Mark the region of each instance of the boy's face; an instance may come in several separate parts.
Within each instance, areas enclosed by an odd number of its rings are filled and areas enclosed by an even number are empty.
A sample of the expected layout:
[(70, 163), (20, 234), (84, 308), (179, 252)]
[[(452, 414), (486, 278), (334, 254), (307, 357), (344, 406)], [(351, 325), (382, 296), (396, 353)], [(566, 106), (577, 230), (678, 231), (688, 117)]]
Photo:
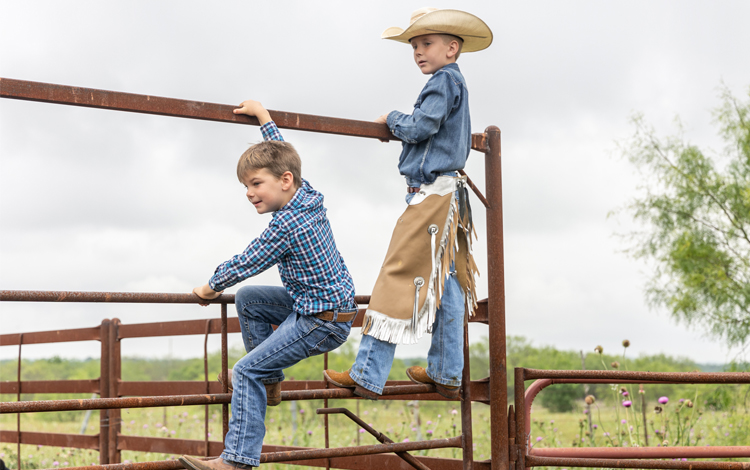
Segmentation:
[(246, 195), (248, 199), (255, 207), (259, 214), (277, 211), (289, 202), (295, 194), (294, 178), (290, 172), (286, 172), (277, 178), (265, 168), (247, 172), (242, 180), (247, 190)]
[(446, 45), (441, 36), (432, 34), (414, 37), (410, 41), (413, 49), (414, 59), (423, 74), (433, 74), (445, 65), (455, 62), (455, 55), (458, 50), (458, 45), (457, 41), (451, 41)]

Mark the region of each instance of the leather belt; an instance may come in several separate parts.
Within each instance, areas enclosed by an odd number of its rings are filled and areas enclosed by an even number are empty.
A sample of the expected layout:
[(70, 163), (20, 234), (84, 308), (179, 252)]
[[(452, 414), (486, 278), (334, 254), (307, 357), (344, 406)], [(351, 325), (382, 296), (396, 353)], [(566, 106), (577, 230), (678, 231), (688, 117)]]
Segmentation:
[(407, 187), (407, 193), (415, 193), (420, 191), (420, 187)]
[[(338, 313), (336, 320), (336, 322), (348, 322), (354, 319), (358, 313), (356, 310), (355, 312), (343, 313)], [(334, 312), (329, 310), (314, 314), (313, 316), (326, 321), (333, 321), (334, 317)]]

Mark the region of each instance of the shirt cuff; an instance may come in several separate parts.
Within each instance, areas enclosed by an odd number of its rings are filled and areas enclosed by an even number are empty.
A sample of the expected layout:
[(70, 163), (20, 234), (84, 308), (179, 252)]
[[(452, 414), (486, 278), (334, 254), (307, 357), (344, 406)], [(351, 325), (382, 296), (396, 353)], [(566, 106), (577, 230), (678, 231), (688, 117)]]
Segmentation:
[(260, 127), (261, 132), (264, 140), (267, 141), (271, 140), (280, 141), (284, 141), (284, 140), (277, 126), (274, 121), (270, 121)]

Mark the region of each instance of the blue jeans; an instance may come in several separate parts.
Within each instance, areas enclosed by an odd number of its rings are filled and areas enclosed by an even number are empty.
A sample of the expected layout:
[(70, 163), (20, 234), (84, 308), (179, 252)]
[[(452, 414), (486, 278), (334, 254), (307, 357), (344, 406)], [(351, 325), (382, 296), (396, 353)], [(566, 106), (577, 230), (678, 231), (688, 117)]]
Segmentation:
[[(450, 386), (460, 386), (464, 362), (463, 353), (464, 325), (465, 304), (463, 291), (454, 272), (445, 281), (441, 304), (437, 311), (432, 333), (431, 346), (428, 353), (427, 375), (438, 383)], [(350, 377), (361, 386), (381, 395), (391, 369), (397, 344), (376, 339), (368, 335), (363, 335), (355, 362), (350, 371)]]
[[(264, 384), (272, 384), (284, 380), (283, 370), (306, 358), (333, 350), (345, 342), (351, 329), (351, 322), (344, 323), (330, 322), (310, 316), (293, 313), (293, 300), (283, 287), (255, 286), (244, 286), (236, 293), (235, 302), (244, 343), (247, 354), (233, 366), (233, 390), (229, 428), (225, 441), (225, 447), (221, 457), (226, 460), (254, 466), (258, 466), (265, 431), (266, 395)], [(279, 325), (276, 331), (271, 328), (274, 324)]]

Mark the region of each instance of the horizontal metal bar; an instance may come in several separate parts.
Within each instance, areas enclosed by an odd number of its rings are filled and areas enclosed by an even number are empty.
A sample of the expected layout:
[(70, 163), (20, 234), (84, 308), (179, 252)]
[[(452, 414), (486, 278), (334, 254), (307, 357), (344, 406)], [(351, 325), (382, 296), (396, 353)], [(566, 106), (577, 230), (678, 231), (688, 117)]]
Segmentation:
[[(97, 327), (34, 332), (23, 333), (23, 345), (84, 341), (99, 341), (101, 329), (98, 325)], [(21, 333), (9, 333), (0, 335), (0, 346), (4, 346), (19, 345)]]
[(610, 371), (590, 370), (586, 371), (576, 370), (549, 370), (529, 369), (523, 368), (524, 380), (543, 379), (599, 379), (608, 380), (612, 383), (618, 383), (624, 380), (645, 381), (656, 381), (674, 383), (685, 383), (696, 384), (700, 383), (719, 384), (739, 384), (750, 383), (750, 372), (718, 372), (714, 373), (702, 372), (653, 372), (631, 371)]
[[(224, 294), (216, 299), (207, 301), (199, 298), (194, 294), (190, 293), (142, 293), (120, 292), (92, 292), (70, 291), (42, 291), (20, 290), (0, 290), (0, 301), (39, 302), (79, 302), (110, 303), (150, 303), (154, 304), (165, 303), (192, 304), (206, 303), (221, 304), (233, 304), (235, 300), (235, 294)], [(368, 304), (370, 300), (370, 295), (355, 295), (355, 301), (359, 304)]]
[[(226, 105), (179, 99), (70, 86), (5, 78), (0, 78), (0, 97), (5, 98), (138, 113), (259, 126), (258, 118), (232, 113), (238, 105)], [(389, 130), (386, 125), (372, 122), (287, 112), (283, 111), (267, 110), (279, 128), (323, 133), (399, 141)], [(489, 150), (485, 133), (472, 134), (472, 149), (485, 153)]]
[[(135, 436), (118, 434), (117, 449), (122, 450), (146, 452), (153, 452), (182, 455), (205, 455), (205, 440), (197, 440)], [(224, 448), (224, 443), (220, 441), (209, 441), (209, 455), (213, 455), (217, 456), (221, 454)]]
[[(371, 470), (377, 468), (386, 468), (390, 470), (411, 470), (410, 466), (394, 455), (384, 454), (373, 454), (345, 457), (330, 457), (330, 467), (349, 470)], [(184, 468), (177, 459), (164, 461), (144, 462), (76, 467), (70, 467), (65, 470), (175, 470)], [(428, 457), (417, 457), (419, 461), (428, 466), (433, 470), (463, 470), (463, 462), (459, 459)], [(309, 449), (300, 447), (263, 445), (263, 453), (289, 452)], [(295, 465), (303, 465), (317, 467), (326, 467), (328, 461), (324, 458), (295, 461)], [(474, 470), (491, 470), (490, 461), (473, 461)], [(176, 452), (169, 452), (176, 455)]]
[(60, 400), (5, 402), (0, 403), (0, 414), (11, 413), (20, 413), (48, 411), (94, 410), (109, 409), (158, 407), (169, 406), (180, 406), (231, 403), (231, 394), (186, 395), (159, 397), (100, 398), (96, 399)]
[[(257, 118), (233, 113), (237, 105), (226, 105), (153, 96), (28, 81), (0, 78), (0, 97), (7, 98), (77, 106), (140, 113), (176, 117), (241, 124), (259, 125)], [(373, 138), (384, 140), (399, 140), (391, 134), (386, 125), (368, 121), (361, 121), (279, 111), (268, 110), (279, 128), (343, 135)]]
[[(181, 406), (231, 403), (231, 393), (219, 393), (215, 394), (205, 394), (151, 397), (100, 398), (96, 399), (28, 401), (12, 402), (0, 402), (0, 414), (9, 413), (20, 413), (50, 411), (57, 411), (159, 407), (166, 406)], [(435, 392), (435, 385), (406, 383), (402, 385), (391, 385), (384, 387), (382, 399), (425, 399), (444, 400)], [(326, 389), (281, 391), (282, 401), (355, 398), (352, 389), (336, 388)]]
[(583, 447), (559, 448), (532, 448), (527, 454), (542, 457), (583, 458), (632, 459), (690, 458), (750, 458), (750, 446), (676, 446), (674, 447)]
[[(52, 393), (98, 393), (100, 384), (97, 378), (92, 380), (59, 380), (37, 381), (21, 381), (21, 393), (37, 394)], [(18, 381), (4, 381), (0, 383), (0, 393), (5, 394), (15, 394), (19, 393)]]
[[(86, 435), (23, 431), (21, 434), (21, 444), (77, 448), (99, 450), (99, 435)], [(11, 443), (18, 443), (18, 431), (0, 430), (0, 442)]]
[(548, 457), (526, 456), (525, 463), (527, 467), (584, 467), (617, 468), (668, 469), (703, 470), (750, 470), (750, 463), (744, 462), (687, 461), (673, 460), (644, 460), (622, 459), (597, 459), (575, 458), (556, 458)]
[(282, 462), (319, 458), (363, 455), (385, 453), (405, 452), (417, 450), (454, 447), (461, 448), (462, 436), (457, 436), (452, 438), (424, 441), (393, 443), (365, 446), (349, 447), (325, 449), (317, 449), (261, 454), (260, 463)]

